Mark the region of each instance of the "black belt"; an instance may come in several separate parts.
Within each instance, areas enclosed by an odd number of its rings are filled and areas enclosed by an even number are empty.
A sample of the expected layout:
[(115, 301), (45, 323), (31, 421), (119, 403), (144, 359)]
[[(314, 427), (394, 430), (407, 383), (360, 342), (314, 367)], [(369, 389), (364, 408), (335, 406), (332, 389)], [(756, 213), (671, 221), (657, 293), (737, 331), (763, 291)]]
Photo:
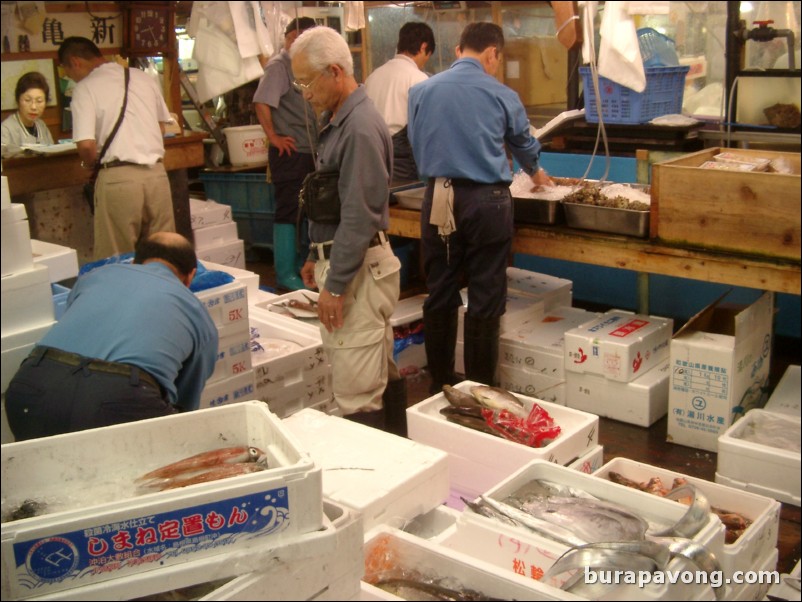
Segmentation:
[[(310, 244), (310, 249), (317, 254), (319, 260), (326, 260), (330, 258), (331, 251), (333, 244), (333, 240), (321, 243), (314, 243)], [(380, 231), (373, 236), (369, 243), (369, 247), (373, 247), (382, 245), (387, 241), (387, 237), (385, 231)]]
[(139, 379), (161, 392), (161, 387), (152, 375), (144, 370), (132, 365), (115, 362), (110, 362), (98, 359), (88, 358), (75, 353), (67, 352), (51, 347), (36, 346), (28, 357), (35, 359), (46, 358), (67, 365), (76, 367), (84, 365), (90, 371), (121, 375), (131, 377), (133, 371), (137, 369)]
[(509, 187), (509, 183), (501, 181), (492, 183), (486, 183), (474, 181), (468, 179), (458, 178), (450, 178), (450, 181), (453, 186), (464, 187), (473, 187), (496, 186), (502, 186)]
[[(150, 167), (150, 165), (137, 163), (128, 161), (114, 160), (101, 165), (102, 168), (111, 168), (125, 166)], [(160, 158), (157, 163), (163, 162)]]

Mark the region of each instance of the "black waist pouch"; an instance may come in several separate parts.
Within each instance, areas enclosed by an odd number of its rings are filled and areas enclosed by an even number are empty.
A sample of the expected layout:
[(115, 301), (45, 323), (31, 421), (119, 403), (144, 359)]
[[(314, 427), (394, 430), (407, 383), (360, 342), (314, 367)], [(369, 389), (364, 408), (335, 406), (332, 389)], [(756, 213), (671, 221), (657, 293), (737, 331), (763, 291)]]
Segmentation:
[(299, 196), (299, 205), (304, 211), (309, 220), (317, 223), (335, 225), (340, 223), (340, 200), (338, 190), (339, 173), (335, 171), (329, 171), (323, 172), (315, 171), (308, 174), (304, 179)]

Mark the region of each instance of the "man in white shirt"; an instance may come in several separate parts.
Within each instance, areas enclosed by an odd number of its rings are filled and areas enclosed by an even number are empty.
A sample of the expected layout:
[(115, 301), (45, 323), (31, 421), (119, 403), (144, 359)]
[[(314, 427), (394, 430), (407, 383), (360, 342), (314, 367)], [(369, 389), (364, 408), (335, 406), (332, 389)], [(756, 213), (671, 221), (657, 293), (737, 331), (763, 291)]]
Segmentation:
[(396, 56), (372, 72), (365, 83), (367, 93), (384, 119), (392, 136), (394, 153), (393, 172), (392, 180), (418, 180), (417, 170), (407, 135), (408, 111), (408, 90), (414, 85), (429, 78), (423, 69), (435, 49), (434, 31), (424, 22), (409, 22), (404, 24), (400, 30)]
[(102, 157), (98, 157), (119, 118), (125, 97), (124, 68), (114, 62), (107, 62), (95, 44), (87, 38), (69, 36), (59, 46), (58, 57), (65, 74), (77, 83), (73, 91), (71, 106), (73, 122), (73, 135), (83, 166), (91, 170), (99, 159), (100, 167), (95, 187), (94, 206), (94, 257), (100, 259), (117, 254), (133, 252), (138, 241), (155, 232), (176, 232), (170, 184), (162, 161), (165, 153), (163, 138), (165, 125), (171, 118), (160, 89), (152, 78), (139, 69), (130, 69), (126, 109), (119, 128)]

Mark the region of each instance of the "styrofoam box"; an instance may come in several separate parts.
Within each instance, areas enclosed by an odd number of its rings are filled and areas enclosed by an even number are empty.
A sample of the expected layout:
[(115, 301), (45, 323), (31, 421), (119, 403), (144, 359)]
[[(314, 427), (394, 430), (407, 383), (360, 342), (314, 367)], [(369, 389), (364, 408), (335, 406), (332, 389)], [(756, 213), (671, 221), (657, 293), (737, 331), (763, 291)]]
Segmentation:
[(0, 295), (2, 302), (0, 306), (1, 331), (3, 336), (10, 335), (38, 328), (46, 324), (51, 324), (54, 320), (54, 309), (48, 269), (45, 265), (34, 264), (32, 269), (0, 278)]
[(206, 384), (201, 394), (199, 405), (199, 409), (209, 408), (213, 408), (225, 405), (256, 399), (255, 386), (255, 374), (252, 369), (240, 374)]
[(542, 299), (544, 311), (548, 312), (560, 307), (566, 306), (570, 307), (572, 303), (572, 290), (573, 284), (571, 280), (564, 279), (519, 268), (508, 267), (506, 271), (508, 288)]
[(539, 399), (563, 406), (566, 406), (566, 384), (564, 379), (550, 377), (538, 372), (534, 372), (525, 368), (520, 368), (499, 364), (496, 373), (496, 378), (499, 386), (512, 392)]
[(196, 247), (201, 249), (220, 246), (229, 243), (238, 241), (237, 226), (235, 222), (231, 221), (202, 227), (193, 230)]
[(205, 262), (212, 262), (245, 270), (246, 267), (244, 241), (239, 239), (229, 242), (223, 243), (219, 245), (201, 248), (196, 248), (196, 254), (198, 259)]
[(0, 386), (0, 391), (4, 393), (7, 389), (9, 383), (26, 357), (30, 354), (34, 347), (52, 327), (55, 322), (50, 322), (29, 330), (21, 331), (11, 335), (2, 335), (2, 374)]
[[(25, 207), (21, 204), (12, 204), (10, 208), (2, 210), (2, 218), (0, 242), (2, 249), (0, 264), (0, 274), (4, 277), (8, 275), (25, 271), (31, 269), (33, 263), (32, 259), (30, 229), (28, 220), (26, 218)], [(16, 209), (21, 207), (21, 211)]]
[[(546, 299), (508, 288), (506, 299), (505, 311), (500, 320), (500, 332), (505, 332), (517, 328), (524, 322), (538, 320), (546, 313)], [(460, 290), (463, 301), (463, 305), (459, 308), (458, 319), (458, 331), (457, 336), (458, 340), (464, 341), (464, 319), (468, 309), (468, 288)]]
[[(447, 421), (439, 410), (449, 405), (444, 395), (439, 393), (407, 409), (408, 432), (410, 439), (448, 451), (451, 487), (457, 487), (469, 491), (483, 491), (534, 459), (539, 458), (560, 464), (569, 464), (598, 445), (599, 416), (524, 396), (518, 396), (528, 411), (536, 403), (549, 413), (561, 430), (560, 435), (546, 446), (539, 448), (533, 448)], [(481, 384), (471, 381), (464, 381), (455, 386), (461, 391), (469, 393), (471, 387)]]
[[(33, 600), (126, 600), (146, 597), (150, 599), (255, 600), (307, 600), (326, 588), (330, 581), (353, 571), (357, 583), (350, 586), (356, 590), (363, 570), (362, 550), (363, 532), (360, 517), (348, 509), (327, 500), (323, 500), (323, 525), (321, 529), (278, 542), (270, 540), (236, 548), (223, 554), (147, 571), (121, 579), (115, 579), (52, 594), (27, 598)], [(264, 587), (270, 587), (270, 594), (265, 594)], [(301, 580), (299, 575), (305, 568), (305, 574)]]
[(231, 206), (210, 200), (204, 200), (189, 198), (191, 226), (193, 230), (209, 226), (233, 221), (232, 217)]
[(380, 524), (397, 526), (443, 503), (448, 495), (448, 470), (447, 455), (440, 450), (348, 420), (306, 408), (285, 419), (284, 423), (323, 469), (323, 490), (325, 496), (362, 513), (365, 530)]
[(472, 590), (480, 593), (488, 599), (509, 600), (581, 600), (582, 598), (524, 577), (511, 571), (503, 574), (494, 566), (480, 559), (414, 536), (394, 528), (383, 525), (366, 534), (364, 550), (365, 564), (364, 589), (371, 595), (377, 595), (378, 599), (397, 600), (403, 599), (383, 591), (369, 584), (382, 579), (407, 576), (411, 573), (419, 573), (426, 579), (438, 580), (443, 586), (459, 590)]
[(285, 418), (304, 408), (311, 407), (319, 409), (328, 414), (341, 415), (326, 409), (330, 406), (325, 405), (324, 408), (316, 408), (319, 404), (333, 403), (333, 385), (331, 372), (314, 376), (306, 375), (304, 380), (289, 386), (285, 386), (281, 378), (259, 388), (259, 383), (257, 379), (257, 397), (266, 402), (271, 410), (281, 418)]
[(330, 397), (321, 401), (312, 404), (309, 408), (323, 413), (335, 416), (342, 417), (342, 411), (332, 395)]
[[(2, 445), (3, 515), (7, 515), (27, 499), (48, 503), (48, 514), (2, 524), (3, 598), (18, 598), (64, 590), (221, 554), (266, 541), (285, 542), (301, 534), (319, 530), (323, 524), (321, 470), (282, 424), (261, 402), (255, 401), (220, 408), (192, 412)], [(254, 446), (266, 451), (268, 470), (168, 491), (138, 495), (133, 480), (147, 471), (205, 451), (237, 445)], [(55, 566), (46, 559), (53, 554), (65, 560)]]
[(237, 268), (232, 266), (220, 264), (208, 261), (201, 262), (209, 271), (219, 271), (227, 273), (234, 277), (235, 281), (240, 281), (246, 283), (249, 304), (254, 304), (258, 296), (260, 278), (259, 274), (250, 271)]
[(71, 248), (43, 241), (32, 239), (31, 246), (34, 263), (44, 264), (49, 268), (51, 282), (53, 283), (77, 277), (79, 272), (79, 267), (77, 255), (77, 251)]
[(771, 396), (763, 409), (769, 412), (784, 414), (796, 417), (802, 415), (801, 407), (802, 405), (802, 383), (800, 365), (789, 365)]
[(639, 482), (646, 482), (658, 476), (665, 486), (671, 488), (675, 478), (682, 478), (701, 492), (708, 500), (711, 506), (730, 512), (736, 512), (753, 522), (734, 543), (724, 543), (722, 553), (717, 556), (725, 575), (729, 577), (736, 571), (748, 571), (763, 561), (777, 546), (780, 512), (780, 504), (774, 499), (735, 489), (690, 476), (621, 457), (617, 457), (603, 465), (593, 476), (608, 480), (610, 472), (616, 472), (629, 479)]
[(267, 301), (274, 299), (280, 295), (276, 294), (260, 288), (254, 297), (251, 297), (249, 288), (249, 303), (252, 305), (258, 305)]
[(331, 372), (319, 332), (306, 328), (300, 328), (295, 323), (260, 308), (252, 307), (249, 320), (254, 345), (258, 342), (264, 351), (252, 352), (252, 363), (256, 374), (257, 390), (281, 380), (284, 388), (297, 383), (303, 383), (306, 375), (316, 375)]
[[(501, 501), (530, 481), (541, 479), (576, 488), (637, 514), (652, 524), (669, 526), (680, 520), (689, 508), (676, 502), (639, 491), (561, 466), (541, 460), (534, 460), (485, 493), (486, 497)], [(513, 527), (471, 512), (464, 512), (456, 532), (473, 523), (490, 531), (489, 540), (499, 542), (499, 536), (505, 534), (524, 544), (525, 552), (507, 548), (504, 556), (497, 561), (498, 565), (514, 571), (514, 558), (519, 555), (527, 567), (533, 564), (540, 569), (539, 574), (551, 566), (547, 561), (555, 559), (569, 548), (564, 545), (550, 541), (524, 529)], [(706, 586), (700, 591), (695, 588), (689, 592), (665, 591), (663, 587), (638, 589), (630, 587), (626, 599), (696, 599), (697, 595), (707, 600), (713, 592)], [(693, 538), (695, 542), (704, 546), (718, 558), (723, 548), (724, 540), (724, 526), (716, 516), (710, 514), (707, 522)], [(475, 530), (465, 539), (476, 553), (487, 546), (480, 542), (479, 532)], [(499, 551), (505, 549), (496, 545), (496, 549), (486, 552), (496, 559)], [(523, 560), (527, 554), (533, 554), (540, 557), (539, 562), (533, 558)], [(544, 556), (538, 548), (550, 550), (550, 554)], [(668, 565), (671, 570), (680, 567)]]
[(7, 176), (0, 176), (1, 187), (2, 197), (1, 201), (2, 203), (1, 207), (4, 209), (11, 205), (11, 198), (8, 184), (8, 180)]
[(567, 465), (568, 468), (587, 474), (591, 474), (600, 468), (604, 462), (603, 445), (597, 445), (597, 446), (573, 462)]
[(226, 327), (218, 328), (218, 352), (213, 374), (207, 380), (208, 385), (228, 378), (242, 374), (252, 369), (250, 337), (249, 332), (242, 329), (238, 323)]
[[(402, 376), (419, 373), (427, 364), (427, 360), (424, 340), (421, 334), (410, 335), (408, 331), (411, 325), (415, 329), (423, 318), (423, 303), (428, 294), (421, 294), (398, 301), (395, 309), (390, 319), (390, 323), (393, 328), (395, 343), (394, 360)], [(401, 348), (400, 342), (406, 344)]]
[[(772, 584), (768, 591), (768, 595), (777, 596), (771, 599), (795, 600), (800, 599), (800, 591), (790, 585), (783, 579), (780, 583)], [(789, 578), (796, 579), (798, 584), (802, 573), (802, 561), (798, 561), (794, 567), (788, 575)]]
[(203, 303), (217, 328), (238, 325), (245, 332), (249, 331), (248, 321), (249, 315), (247, 288), (244, 282), (235, 281), (230, 283), (195, 293), (196, 297)]
[(598, 313), (590, 312), (583, 309), (564, 306), (550, 310), (538, 319), (524, 322), (517, 327), (502, 333), (499, 340), (499, 366), (506, 365), (516, 368), (529, 370), (547, 376), (564, 380), (565, 353), (564, 336), (566, 332), (599, 317)]
[(627, 383), (611, 380), (599, 375), (588, 373), (566, 373), (566, 402), (568, 407), (596, 414), (600, 416), (644, 427), (650, 426), (667, 414), (670, 372), (670, 365), (667, 358), (659, 365), (642, 374), (634, 380)]
[(759, 409), (753, 409), (728, 429), (718, 440), (718, 449), (716, 482), (773, 498), (780, 501), (800, 506), (800, 469), (802, 465), (800, 452), (774, 447), (743, 439), (743, 433), (761, 420), (771, 419), (787, 423), (789, 439), (799, 441), (800, 434), (800, 419)]
[(621, 310), (611, 310), (599, 318), (565, 332), (565, 371), (598, 374), (610, 379), (625, 382), (631, 381), (668, 358), (674, 320), (653, 316), (639, 315)]
[[(727, 600), (737, 602), (751, 602), (764, 600), (767, 593), (771, 585), (764, 576), (764, 584), (759, 581), (753, 584), (745, 583), (738, 585), (731, 584), (727, 586)], [(779, 555), (779, 551), (775, 548), (768, 553), (764, 558), (758, 561), (750, 570), (756, 571), (758, 575), (762, 574), (765, 575), (771, 571), (776, 571)], [(800, 591), (796, 590), (797, 598)]]

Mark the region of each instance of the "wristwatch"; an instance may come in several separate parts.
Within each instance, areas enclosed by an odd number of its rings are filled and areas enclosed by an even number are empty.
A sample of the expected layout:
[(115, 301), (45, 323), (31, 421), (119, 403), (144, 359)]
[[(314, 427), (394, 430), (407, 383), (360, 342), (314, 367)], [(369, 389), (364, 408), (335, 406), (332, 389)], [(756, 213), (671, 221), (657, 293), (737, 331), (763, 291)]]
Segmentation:
[(337, 298), (341, 297), (341, 294), (339, 294), (329, 291), (329, 293), (332, 297)]

